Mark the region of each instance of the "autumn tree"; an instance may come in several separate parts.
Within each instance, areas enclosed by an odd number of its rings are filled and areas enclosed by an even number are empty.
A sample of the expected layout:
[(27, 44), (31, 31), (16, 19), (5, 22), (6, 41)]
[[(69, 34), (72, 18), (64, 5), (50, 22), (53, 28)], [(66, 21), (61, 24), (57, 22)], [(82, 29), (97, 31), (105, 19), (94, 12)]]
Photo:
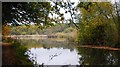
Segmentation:
[(2, 28), (2, 35), (5, 36), (9, 35), (9, 26), (6, 24), (4, 24)]

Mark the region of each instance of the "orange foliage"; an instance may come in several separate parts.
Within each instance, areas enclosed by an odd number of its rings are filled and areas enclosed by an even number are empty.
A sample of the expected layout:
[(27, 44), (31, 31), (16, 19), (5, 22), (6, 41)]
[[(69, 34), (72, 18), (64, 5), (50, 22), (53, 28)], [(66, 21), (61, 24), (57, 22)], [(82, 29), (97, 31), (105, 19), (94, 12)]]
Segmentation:
[(5, 25), (2, 25), (2, 35), (5, 36), (9, 35), (9, 26), (7, 24), (3, 24)]

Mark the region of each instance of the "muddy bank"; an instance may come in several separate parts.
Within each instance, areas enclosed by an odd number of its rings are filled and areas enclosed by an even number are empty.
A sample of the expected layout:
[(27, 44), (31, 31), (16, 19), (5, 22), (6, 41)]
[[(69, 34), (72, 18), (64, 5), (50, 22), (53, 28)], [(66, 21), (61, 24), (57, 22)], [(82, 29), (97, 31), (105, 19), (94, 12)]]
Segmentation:
[(120, 48), (115, 48), (106, 46), (102, 46), (90, 45), (80, 45), (82, 46), (78, 46), (76, 47), (86, 48), (90, 48), (97, 49), (110, 50), (120, 50)]
[(0, 46), (2, 46), (2, 66), (7, 65), (17, 65), (18, 64), (17, 61), (15, 54), (12, 48), (12, 44), (8, 43), (0, 43)]

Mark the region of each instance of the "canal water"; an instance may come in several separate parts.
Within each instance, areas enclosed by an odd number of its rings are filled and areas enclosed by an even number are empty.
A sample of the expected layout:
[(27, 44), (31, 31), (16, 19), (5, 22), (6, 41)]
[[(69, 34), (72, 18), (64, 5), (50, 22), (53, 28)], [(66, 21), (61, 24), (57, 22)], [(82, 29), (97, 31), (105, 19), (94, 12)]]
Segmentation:
[(25, 54), (26, 54), (30, 57), (27, 58), (36, 65), (120, 65), (120, 51), (116, 51), (100, 49), (86, 48), (82, 48), (75, 46), (78, 44), (69, 41), (66, 39), (24, 39), (20, 40), (22, 44), (26, 46), (28, 49)]

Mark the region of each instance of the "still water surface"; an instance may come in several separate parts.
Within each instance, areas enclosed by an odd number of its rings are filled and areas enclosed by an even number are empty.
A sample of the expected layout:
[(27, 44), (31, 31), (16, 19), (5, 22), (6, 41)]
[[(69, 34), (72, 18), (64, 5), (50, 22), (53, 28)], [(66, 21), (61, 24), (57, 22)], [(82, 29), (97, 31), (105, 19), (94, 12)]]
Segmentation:
[(77, 44), (71, 42), (65, 39), (36, 39), (38, 40), (34, 39), (25, 39), (27, 40), (21, 39), (23, 40), (20, 40), (23, 45), (25, 45), (28, 49), (28, 50), (25, 54), (29, 55), (29, 57), (28, 57), (31, 62), (33, 62), (33, 64), (42, 65), (40, 64), (49, 65), (120, 65), (120, 51), (116, 51), (104, 50), (98, 49), (84, 48), (80, 48), (76, 47)]

